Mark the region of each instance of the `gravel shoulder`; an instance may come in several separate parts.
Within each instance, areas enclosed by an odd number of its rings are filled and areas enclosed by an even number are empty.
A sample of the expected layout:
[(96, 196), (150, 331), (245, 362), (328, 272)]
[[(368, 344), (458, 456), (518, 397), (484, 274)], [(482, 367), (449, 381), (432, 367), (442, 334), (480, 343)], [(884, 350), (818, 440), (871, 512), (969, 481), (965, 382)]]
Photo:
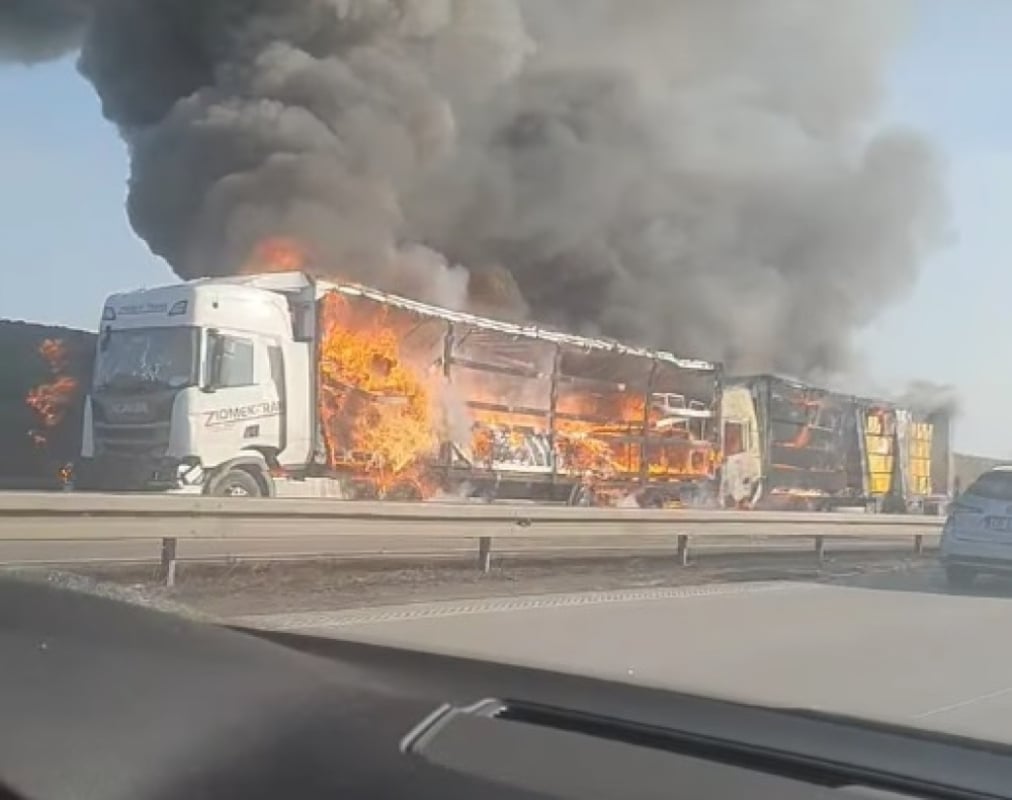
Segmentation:
[(349, 609), (422, 602), (656, 587), (673, 587), (709, 583), (782, 580), (829, 581), (879, 574), (915, 571), (934, 565), (934, 558), (884, 553), (842, 552), (830, 555), (820, 564), (805, 554), (712, 555), (698, 558), (688, 566), (680, 566), (674, 557), (616, 557), (512, 559), (494, 564), (488, 575), (477, 572), (473, 561), (332, 561), (241, 563), (229, 565), (180, 565), (178, 586), (170, 589), (160, 585), (156, 571), (149, 566), (77, 566), (65, 568), (10, 568), (3, 572), (101, 594), (199, 618), (222, 619), (244, 616)]

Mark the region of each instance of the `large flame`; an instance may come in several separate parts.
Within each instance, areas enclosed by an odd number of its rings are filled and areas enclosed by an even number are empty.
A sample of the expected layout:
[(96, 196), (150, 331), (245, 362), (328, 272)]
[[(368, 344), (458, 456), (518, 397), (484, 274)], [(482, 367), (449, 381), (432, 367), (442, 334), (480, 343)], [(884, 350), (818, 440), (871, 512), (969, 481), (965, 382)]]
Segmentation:
[(25, 399), (26, 404), (34, 411), (39, 421), (39, 427), (30, 431), (29, 435), (38, 446), (43, 447), (48, 443), (49, 432), (60, 425), (73, 404), (78, 386), (77, 380), (66, 374), (68, 359), (65, 343), (59, 339), (45, 339), (37, 351), (46, 362), (53, 379), (30, 390)]
[(323, 299), (321, 309), (323, 319), (320, 357), (321, 411), (330, 467), (349, 467), (367, 476), (381, 494), (407, 484), (415, 485), (417, 493), (424, 494), (418, 469), (421, 458), (432, 453), (438, 445), (429, 392), (422, 377), (404, 361), (396, 332), (388, 323), (382, 309), (368, 315), (355, 312), (345, 297), (333, 291)]

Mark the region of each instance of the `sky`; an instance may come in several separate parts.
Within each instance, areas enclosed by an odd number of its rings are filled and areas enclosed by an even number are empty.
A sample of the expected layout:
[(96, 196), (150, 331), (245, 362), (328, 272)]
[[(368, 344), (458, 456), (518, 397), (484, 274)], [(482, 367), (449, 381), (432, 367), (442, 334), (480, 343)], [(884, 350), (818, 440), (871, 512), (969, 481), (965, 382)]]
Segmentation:
[[(915, 0), (913, 29), (897, 50), (889, 74), (882, 121), (912, 127), (927, 135), (945, 157), (953, 229), (948, 246), (925, 263), (915, 291), (872, 324), (860, 337), (862, 380), (882, 394), (900, 391), (910, 381), (923, 379), (956, 386), (962, 410), (956, 428), (956, 447), (965, 452), (1012, 459), (1012, 354), (1004, 341), (1002, 319), (1012, 305), (1012, 191), (1012, 49), (1007, 46), (1007, 32), (1012, 29), (1012, 3), (1008, 0)], [(104, 297), (113, 292), (175, 281), (172, 271), (132, 233), (124, 209), (128, 167), (126, 151), (117, 134), (103, 119), (96, 96), (68, 59), (40, 66), (0, 68), (0, 94), (4, 108), (0, 134), (0, 217), (3, 221), (0, 251), (5, 279), (0, 297), (0, 317), (95, 329)]]
[(1012, 459), (1012, 353), (1005, 339), (1003, 321), (1012, 300), (1012, 91), (1012, 49), (1008, 48), (1007, 34), (1012, 28), (1012, 3), (1007, 0), (918, 0), (916, 25), (904, 47), (897, 52), (890, 77), (890, 95), (885, 115), (890, 122), (912, 126), (929, 136), (943, 154), (946, 164), (949, 201), (952, 209), (951, 240), (944, 250), (924, 264), (916, 290), (909, 298), (878, 319), (860, 338), (870, 380), (885, 390), (898, 390), (911, 381), (924, 379), (956, 386), (961, 410), (956, 429), (956, 443), (961, 451)]

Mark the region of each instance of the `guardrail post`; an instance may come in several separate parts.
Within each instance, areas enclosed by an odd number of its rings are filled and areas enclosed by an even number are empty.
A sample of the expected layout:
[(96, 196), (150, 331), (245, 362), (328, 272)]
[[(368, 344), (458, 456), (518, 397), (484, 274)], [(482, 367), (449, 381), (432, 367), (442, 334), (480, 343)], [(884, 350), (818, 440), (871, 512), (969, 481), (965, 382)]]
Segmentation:
[(491, 564), (491, 549), (492, 541), (491, 537), (480, 537), (479, 542), (479, 553), (478, 562), (481, 573), (486, 574), (490, 572)]
[(914, 552), (916, 556), (922, 556), (924, 551), (924, 536), (919, 534), (914, 536)]
[(821, 563), (824, 559), (825, 555), (825, 540), (823, 536), (815, 536), (815, 555), (817, 562)]
[(167, 587), (174, 587), (176, 580), (177, 552), (177, 538), (163, 538), (161, 548), (161, 577)]
[(683, 567), (688, 565), (688, 535), (681, 534), (677, 538), (677, 554), (678, 564)]

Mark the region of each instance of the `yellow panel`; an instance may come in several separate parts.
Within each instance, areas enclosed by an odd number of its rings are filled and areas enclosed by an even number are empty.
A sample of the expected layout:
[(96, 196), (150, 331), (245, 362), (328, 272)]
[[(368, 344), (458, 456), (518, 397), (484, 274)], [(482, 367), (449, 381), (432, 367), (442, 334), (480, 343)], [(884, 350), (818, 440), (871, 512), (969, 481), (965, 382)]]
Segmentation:
[(891, 488), (891, 475), (881, 474), (871, 475), (870, 484), (871, 493), (876, 495), (887, 494)]
[(927, 495), (931, 493), (931, 457), (933, 433), (934, 428), (933, 424), (924, 422), (910, 425), (909, 458), (910, 486), (914, 494)]
[(869, 472), (873, 474), (891, 474), (893, 470), (893, 457), (889, 455), (884, 455), (870, 454), (868, 457)]
[(890, 455), (893, 451), (893, 440), (891, 437), (871, 436), (866, 436), (866, 448), (869, 453), (874, 453), (884, 455)]

